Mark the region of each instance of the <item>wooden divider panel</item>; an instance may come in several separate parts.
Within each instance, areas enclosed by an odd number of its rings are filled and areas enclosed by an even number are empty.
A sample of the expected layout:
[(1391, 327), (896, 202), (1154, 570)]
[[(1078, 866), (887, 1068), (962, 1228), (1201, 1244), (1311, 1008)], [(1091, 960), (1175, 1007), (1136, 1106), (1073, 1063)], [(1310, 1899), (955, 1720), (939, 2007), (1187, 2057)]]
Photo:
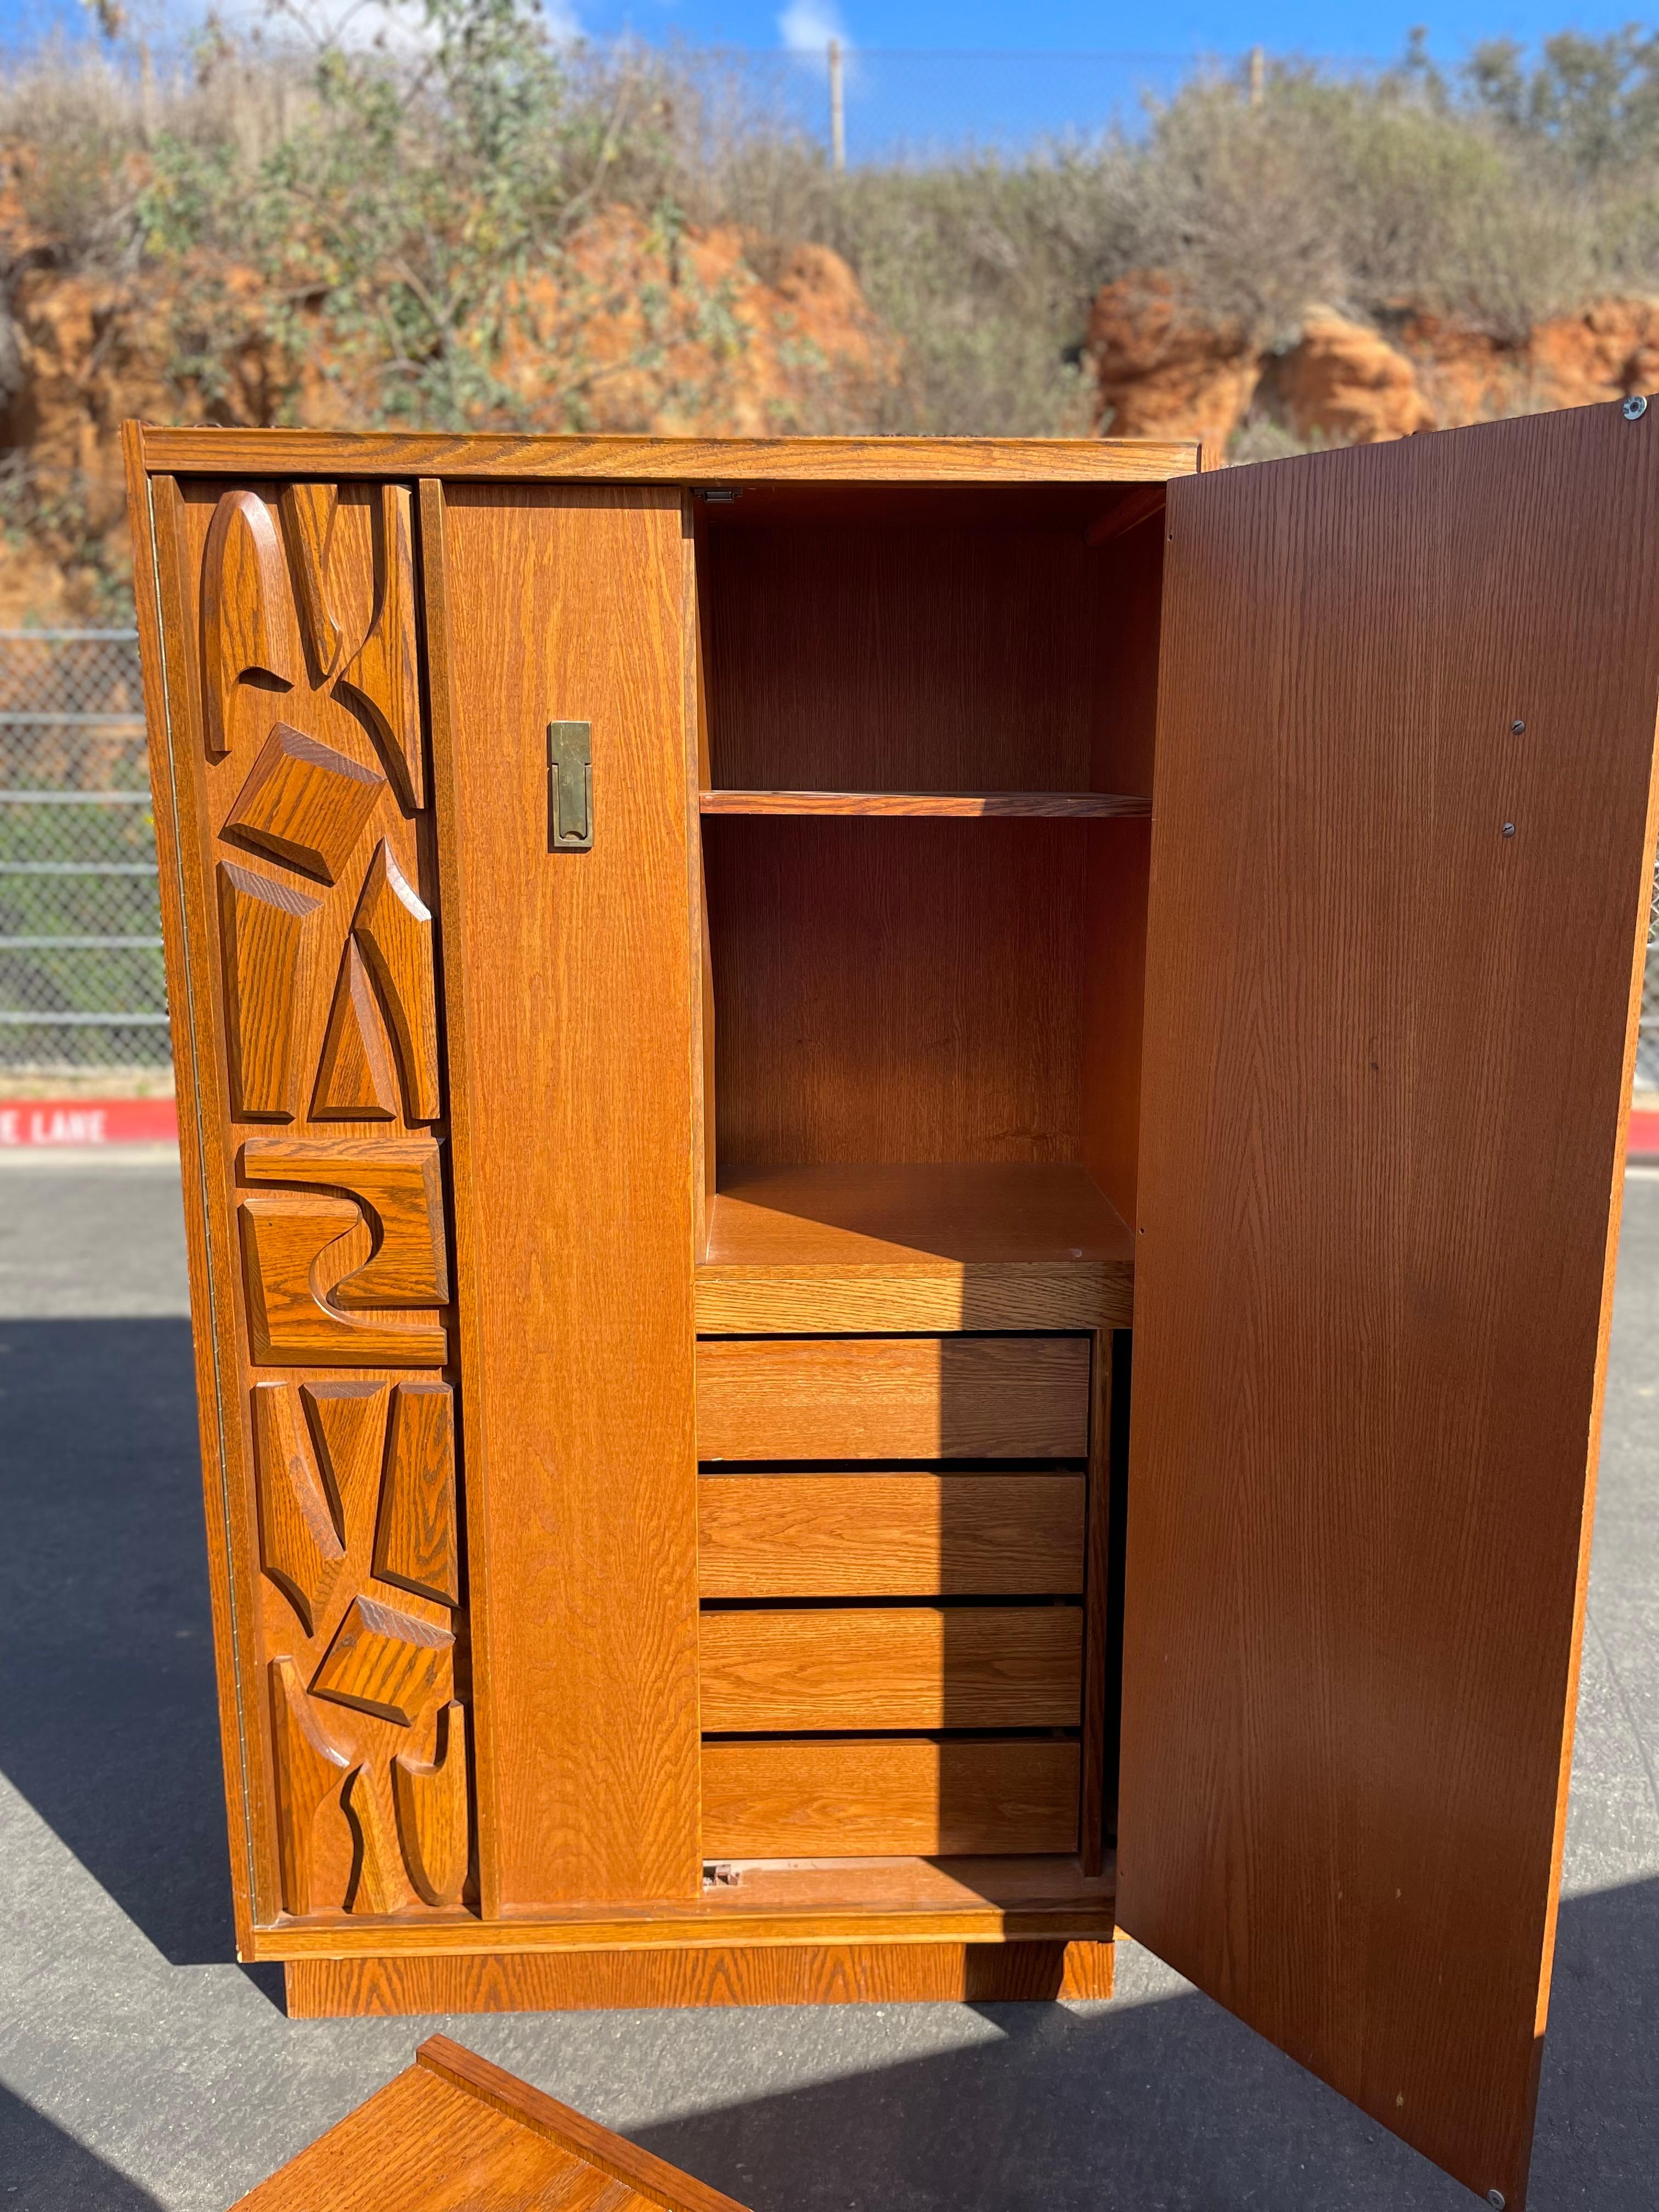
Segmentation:
[[(690, 583), (679, 495), (674, 491), (432, 485), (423, 495), (422, 549), (434, 668), (434, 775), (446, 941), (443, 985), (452, 1075), (459, 1337), (469, 1396), (469, 1517), (483, 1909), (488, 1916), (568, 1902), (679, 1898), (699, 1892), (692, 1278), (694, 951), (684, 617)], [(591, 725), (591, 850), (552, 850), (549, 723)]]
[(1607, 405), (1205, 477), (1170, 489), (1153, 836), (1139, 1182), (1120, 1828), (1124, 1929), (1492, 2202), (1522, 2203), (1548, 1977), (1635, 1010), (1652, 872), (1650, 793), (1659, 676), (1659, 415)]

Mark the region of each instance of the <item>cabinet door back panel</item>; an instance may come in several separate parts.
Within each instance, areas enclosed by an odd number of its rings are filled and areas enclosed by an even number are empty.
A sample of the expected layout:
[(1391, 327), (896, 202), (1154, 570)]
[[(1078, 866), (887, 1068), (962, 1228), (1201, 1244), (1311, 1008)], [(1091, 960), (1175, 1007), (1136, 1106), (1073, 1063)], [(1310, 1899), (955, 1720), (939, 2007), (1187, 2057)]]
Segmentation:
[(1482, 2195), (1522, 2203), (1551, 1948), (1634, 1017), (1653, 854), (1650, 802), (1659, 672), (1659, 417), (1603, 406), (1210, 476), (1171, 489), (1150, 911), (1125, 1626), (1120, 1915), (1124, 1929)]
[[(684, 650), (685, 568), (679, 496), (665, 491), (454, 487), (425, 502), (443, 535), (442, 561), (426, 563), (444, 604), (446, 697), (434, 721), (440, 868), (447, 928), (444, 988), (453, 1074), (459, 1313), (476, 1412), (470, 1541), (485, 1912), (567, 1902), (692, 1895), (698, 1890), (696, 1519), (692, 1417), (693, 981)], [(547, 723), (591, 721), (593, 839), (591, 851), (550, 851)]]

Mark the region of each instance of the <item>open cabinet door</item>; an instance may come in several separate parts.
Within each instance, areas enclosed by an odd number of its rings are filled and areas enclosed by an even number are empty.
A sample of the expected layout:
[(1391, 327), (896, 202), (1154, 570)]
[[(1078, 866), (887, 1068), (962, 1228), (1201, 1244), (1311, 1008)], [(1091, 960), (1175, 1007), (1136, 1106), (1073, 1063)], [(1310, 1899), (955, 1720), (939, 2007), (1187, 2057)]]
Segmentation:
[(1224, 472), (1170, 485), (1150, 908), (1126, 1592), (1119, 1917), (1125, 1931), (1495, 2205), (1523, 2203), (1554, 1927), (1626, 1112), (1653, 848), (1652, 774), (1659, 673), (1659, 409), (1631, 422), (1615, 404)]

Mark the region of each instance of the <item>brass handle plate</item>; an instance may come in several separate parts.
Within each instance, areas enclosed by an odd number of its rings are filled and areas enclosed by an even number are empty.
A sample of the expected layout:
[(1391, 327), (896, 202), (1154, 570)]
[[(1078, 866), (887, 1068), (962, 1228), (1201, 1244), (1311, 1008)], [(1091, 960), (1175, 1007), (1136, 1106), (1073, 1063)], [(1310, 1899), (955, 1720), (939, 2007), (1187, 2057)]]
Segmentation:
[(586, 851), (592, 848), (593, 833), (591, 726), (587, 721), (551, 721), (547, 725), (550, 848), (555, 852)]

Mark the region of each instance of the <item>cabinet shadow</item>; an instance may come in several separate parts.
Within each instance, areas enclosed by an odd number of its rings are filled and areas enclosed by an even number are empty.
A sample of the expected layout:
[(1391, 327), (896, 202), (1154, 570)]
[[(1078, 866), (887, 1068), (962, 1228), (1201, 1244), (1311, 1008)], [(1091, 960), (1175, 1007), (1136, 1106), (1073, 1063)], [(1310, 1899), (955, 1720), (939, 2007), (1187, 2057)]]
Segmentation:
[[(760, 2212), (1218, 2212), (1261, 2205), (1281, 2212), (1463, 2212), (1469, 2194), (1217, 2006), (1192, 1995), (1099, 2006), (992, 2005), (978, 2008), (999, 2033), (972, 2045), (629, 2130), (635, 2140)], [(1650, 2088), (1659, 2033), (1659, 1879), (1563, 1902), (1530, 2197), (1537, 2208), (1593, 2203), (1599, 2212), (1650, 2212), (1659, 2160), (1659, 2105)]]
[(0, 1546), (0, 1768), (97, 1882), (173, 1964), (223, 1962), (234, 1951), (190, 1329), (185, 1318), (0, 1320), (0, 1425), (5, 1435), (5, 1542)]
[(6, 2177), (4, 2186), (23, 2206), (73, 2206), (76, 2212), (163, 2212), (156, 2198), (107, 2164), (19, 2096), (0, 2087), (0, 2173)]

